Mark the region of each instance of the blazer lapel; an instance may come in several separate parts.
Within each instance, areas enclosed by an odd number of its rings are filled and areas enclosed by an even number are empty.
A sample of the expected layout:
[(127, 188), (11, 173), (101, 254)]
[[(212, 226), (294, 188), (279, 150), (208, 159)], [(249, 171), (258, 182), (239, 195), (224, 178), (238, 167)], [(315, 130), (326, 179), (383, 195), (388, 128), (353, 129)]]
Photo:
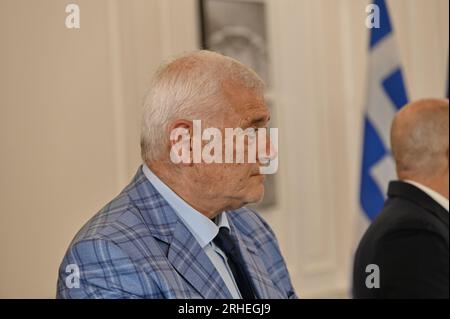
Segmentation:
[[(179, 274), (186, 281), (204, 298), (232, 298), (221, 277), (212, 263), (193, 235), (189, 231), (175, 212), (147, 179), (140, 167), (134, 179), (126, 190), (136, 206), (141, 213), (150, 234), (168, 245), (167, 258), (169, 262), (176, 270), (175, 275)], [(184, 287), (178, 279), (172, 280), (174, 291), (179, 289), (183, 291)], [(181, 295), (176, 298), (185, 298), (185, 295)]]
[(237, 232), (235, 230), (231, 224), (232, 229), (231, 234), (238, 243), (240, 250), (253, 284), (258, 299), (272, 299), (287, 298), (283, 296), (271, 280), (264, 263), (260, 256), (257, 253), (257, 249), (253, 243), (247, 240)]
[(196, 240), (183, 223), (179, 220), (175, 228), (168, 252), (168, 260), (181, 276), (195, 288), (199, 294), (208, 299), (215, 299), (222, 298), (231, 299), (232, 297), (221, 277), (207, 255)]

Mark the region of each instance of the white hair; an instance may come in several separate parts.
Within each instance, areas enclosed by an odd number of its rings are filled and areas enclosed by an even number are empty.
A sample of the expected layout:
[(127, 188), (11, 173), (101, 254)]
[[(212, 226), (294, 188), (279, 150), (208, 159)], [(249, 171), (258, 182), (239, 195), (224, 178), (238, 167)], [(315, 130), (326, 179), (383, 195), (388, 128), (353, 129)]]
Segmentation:
[(203, 50), (189, 53), (161, 66), (156, 73), (144, 102), (141, 135), (141, 155), (144, 162), (160, 159), (163, 155), (164, 148), (168, 145), (169, 139), (168, 125), (172, 121), (179, 119), (203, 119), (213, 116), (224, 103), (224, 98), (221, 93), (223, 81), (230, 81), (259, 92), (263, 95), (264, 84), (258, 75), (248, 67), (233, 59), (210, 51)]

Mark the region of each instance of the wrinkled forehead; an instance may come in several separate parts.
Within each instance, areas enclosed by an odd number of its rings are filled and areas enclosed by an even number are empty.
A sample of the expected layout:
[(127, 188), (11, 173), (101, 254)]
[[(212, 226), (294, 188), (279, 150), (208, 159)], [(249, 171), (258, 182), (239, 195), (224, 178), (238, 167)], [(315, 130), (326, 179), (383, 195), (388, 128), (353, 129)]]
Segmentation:
[(235, 84), (227, 84), (223, 86), (223, 93), (227, 102), (227, 106), (224, 111), (224, 113), (228, 121), (233, 123), (227, 123), (236, 126), (234, 127), (257, 125), (265, 125), (270, 119), (270, 113), (264, 99), (263, 92)]

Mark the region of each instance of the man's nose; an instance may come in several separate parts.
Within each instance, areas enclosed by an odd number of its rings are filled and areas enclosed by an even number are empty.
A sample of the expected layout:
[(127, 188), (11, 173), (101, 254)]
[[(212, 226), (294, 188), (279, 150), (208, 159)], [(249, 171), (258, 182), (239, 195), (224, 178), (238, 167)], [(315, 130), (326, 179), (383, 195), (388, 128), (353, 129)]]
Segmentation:
[(258, 156), (260, 163), (265, 164), (269, 164), (267, 163), (276, 159), (278, 155), (278, 151), (276, 143), (276, 140), (275, 144), (270, 137), (270, 134), (267, 134), (265, 140), (265, 144), (263, 148), (264, 149), (259, 149)]
[(269, 158), (270, 160), (274, 160), (278, 155), (278, 149), (276, 145), (275, 145), (270, 137), (270, 135), (267, 142), (268, 143), (269, 151)]

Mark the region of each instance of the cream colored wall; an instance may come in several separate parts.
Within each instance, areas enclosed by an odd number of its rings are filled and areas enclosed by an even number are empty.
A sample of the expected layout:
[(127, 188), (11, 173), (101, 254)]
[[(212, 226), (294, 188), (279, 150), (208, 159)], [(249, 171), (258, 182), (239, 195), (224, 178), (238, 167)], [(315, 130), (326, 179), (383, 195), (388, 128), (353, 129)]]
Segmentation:
[[(0, 143), (1, 147), (0, 172), (0, 298), (52, 298), (55, 293), (57, 268), (67, 246), (80, 226), (123, 187), (133, 175), (139, 163), (139, 124), (140, 104), (151, 74), (162, 59), (198, 47), (197, 0), (99, 0), (53, 1), (0, 0)], [(352, 244), (353, 223), (358, 212), (357, 199), (362, 105), (364, 100), (367, 31), (363, 28), (366, 0), (268, 0), (268, 25), (275, 83), (275, 98), (280, 138), (279, 205), (274, 210), (262, 213), (277, 233), (297, 290), (304, 297), (345, 296), (348, 289)], [(411, 97), (443, 96), (446, 81), (448, 46), (448, 0), (396, 0), (389, 2), (400, 41), (400, 52), (404, 63)], [(65, 5), (70, 2), (79, 4), (81, 11), (81, 30), (65, 29)]]
[(0, 0), (0, 143), (1, 147), (0, 172), (0, 297), (51, 298), (55, 295), (57, 268), (70, 241), (80, 226), (123, 188), (135, 172), (139, 163), (139, 125), (140, 103), (152, 72), (163, 58), (177, 51), (195, 49), (197, 45), (196, 14), (195, 0), (182, 0), (175, 4), (179, 10), (171, 10), (176, 1), (138, 0), (129, 1), (109, 0), (72, 0), (81, 7), (81, 29), (71, 30), (65, 28), (65, 6), (69, 1), (42, 0), (36, 1)]

